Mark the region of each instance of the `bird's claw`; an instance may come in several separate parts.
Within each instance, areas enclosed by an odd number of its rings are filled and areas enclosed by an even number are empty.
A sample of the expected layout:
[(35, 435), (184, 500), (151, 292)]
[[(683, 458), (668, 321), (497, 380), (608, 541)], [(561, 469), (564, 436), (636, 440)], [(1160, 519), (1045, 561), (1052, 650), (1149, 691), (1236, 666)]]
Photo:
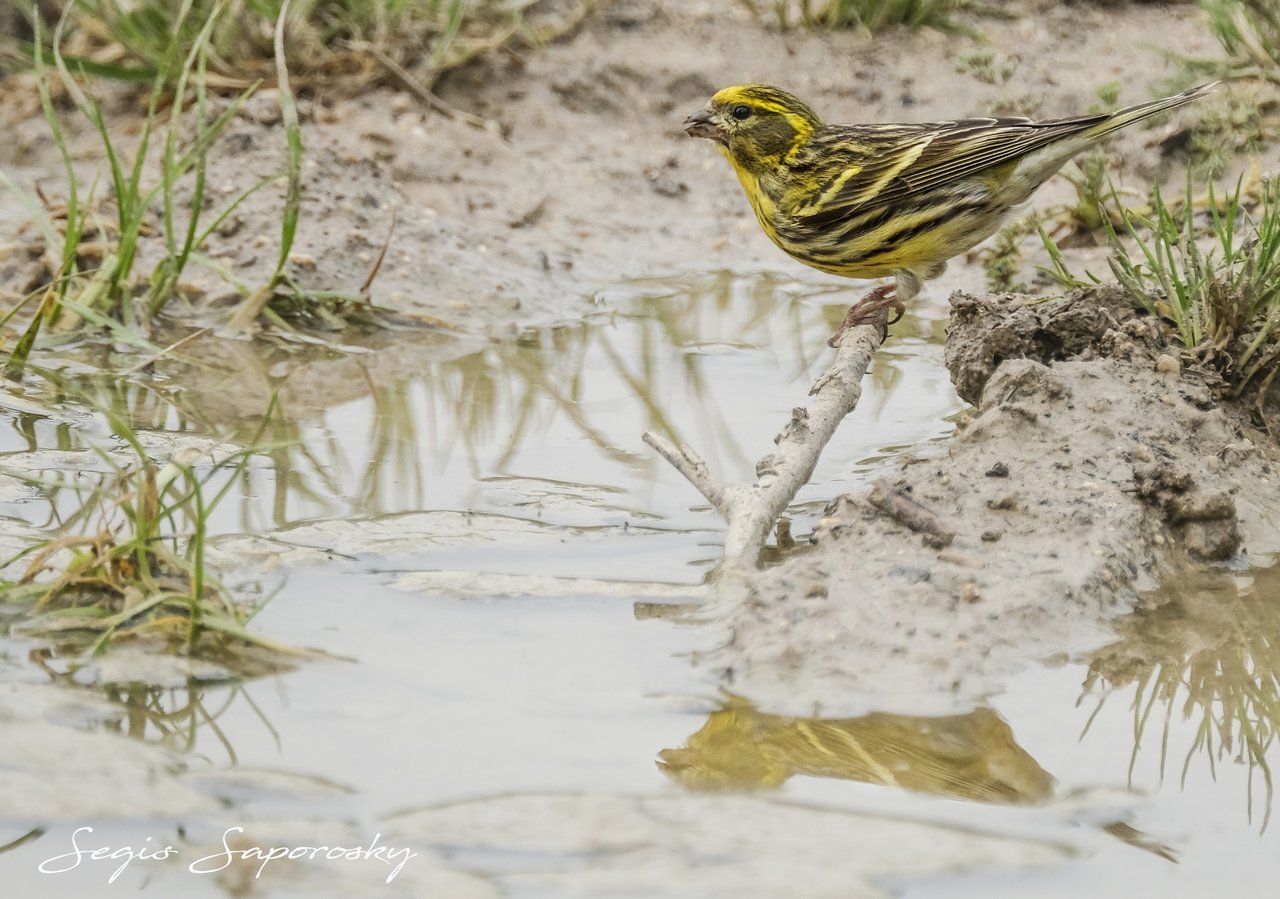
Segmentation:
[[(850, 307), (844, 321), (838, 330), (828, 341), (828, 347), (837, 347), (846, 332), (856, 326), (867, 324), (878, 324), (881, 329), (881, 341), (887, 337), (887, 327), (901, 320), (905, 312), (905, 306), (896, 296), (895, 285), (887, 284), (876, 288), (867, 294), (862, 300)], [(890, 309), (895, 313), (893, 319), (888, 319), (886, 311)]]

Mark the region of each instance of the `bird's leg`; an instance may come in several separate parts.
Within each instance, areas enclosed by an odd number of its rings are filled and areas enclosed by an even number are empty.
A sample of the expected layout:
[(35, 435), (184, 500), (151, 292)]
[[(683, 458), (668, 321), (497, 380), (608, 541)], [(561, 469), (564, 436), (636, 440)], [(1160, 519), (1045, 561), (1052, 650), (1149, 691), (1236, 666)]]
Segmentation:
[(838, 330), (828, 341), (829, 346), (834, 347), (838, 345), (841, 338), (849, 329), (862, 324), (871, 323), (878, 314), (887, 309), (893, 309), (895, 316), (886, 324), (893, 324), (901, 320), (906, 308), (896, 295), (896, 284), (883, 284), (869, 292), (862, 300), (851, 306), (844, 321)]

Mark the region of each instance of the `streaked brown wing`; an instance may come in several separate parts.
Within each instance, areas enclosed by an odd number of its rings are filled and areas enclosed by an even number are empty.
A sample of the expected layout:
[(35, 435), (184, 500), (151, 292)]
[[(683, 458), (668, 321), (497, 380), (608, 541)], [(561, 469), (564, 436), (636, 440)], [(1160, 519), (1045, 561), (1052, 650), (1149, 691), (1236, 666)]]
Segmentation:
[(842, 169), (788, 213), (808, 226), (824, 226), (872, 208), (909, 199), (948, 183), (953, 183), (1012, 160), (1106, 120), (1107, 113), (1046, 122), (1017, 118), (984, 118), (910, 126), (831, 126), (812, 140), (807, 148), (817, 157), (843, 155), (838, 148), (853, 145), (862, 168), (853, 175)]

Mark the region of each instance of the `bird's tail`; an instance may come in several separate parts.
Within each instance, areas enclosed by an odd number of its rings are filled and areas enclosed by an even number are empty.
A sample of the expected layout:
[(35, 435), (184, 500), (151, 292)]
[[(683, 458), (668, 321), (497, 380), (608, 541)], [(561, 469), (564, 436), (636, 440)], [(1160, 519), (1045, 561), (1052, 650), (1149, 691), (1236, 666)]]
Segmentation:
[(1191, 102), (1213, 91), (1220, 82), (1215, 82), (1192, 88), (1179, 94), (1128, 107), (1117, 111), (1100, 122), (1084, 131), (1083, 135), (1095, 140), (1138, 121), (1165, 111), (1176, 108)]
[(1041, 147), (1026, 154), (1004, 186), (1005, 198), (1011, 205), (1025, 201), (1035, 189), (1062, 166), (1070, 158), (1114, 132), (1143, 119), (1191, 102), (1214, 90), (1218, 81), (1191, 89), (1176, 95), (1125, 108), (1108, 115), (1096, 114), (1038, 123), (1038, 127), (1045, 129)]

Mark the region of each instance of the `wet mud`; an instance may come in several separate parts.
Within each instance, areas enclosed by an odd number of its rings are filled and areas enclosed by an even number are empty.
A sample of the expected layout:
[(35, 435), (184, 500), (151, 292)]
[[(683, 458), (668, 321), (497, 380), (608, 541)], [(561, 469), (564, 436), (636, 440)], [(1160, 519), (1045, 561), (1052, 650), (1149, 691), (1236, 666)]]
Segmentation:
[[(1139, 593), (1154, 586), (1180, 552), (1205, 561), (1269, 560), (1280, 547), (1278, 448), (1243, 405), (1220, 402), (1195, 366), (1171, 368), (1158, 360), (1174, 352), (1162, 323), (1136, 313), (1118, 290), (1102, 288), (1055, 299), (953, 295), (946, 362), (960, 393), (976, 404), (948, 445), (906, 456), (876, 490), (840, 498), (829, 506), (807, 546), (764, 572), (732, 614), (734, 638), (719, 659), (733, 688), (776, 710), (815, 704), (827, 713), (881, 709), (962, 709), (998, 690), (1003, 679), (1047, 656), (1091, 648), (1104, 638), (1110, 621), (1131, 609)], [(930, 528), (885, 506), (886, 490), (899, 494), (937, 523)]]

